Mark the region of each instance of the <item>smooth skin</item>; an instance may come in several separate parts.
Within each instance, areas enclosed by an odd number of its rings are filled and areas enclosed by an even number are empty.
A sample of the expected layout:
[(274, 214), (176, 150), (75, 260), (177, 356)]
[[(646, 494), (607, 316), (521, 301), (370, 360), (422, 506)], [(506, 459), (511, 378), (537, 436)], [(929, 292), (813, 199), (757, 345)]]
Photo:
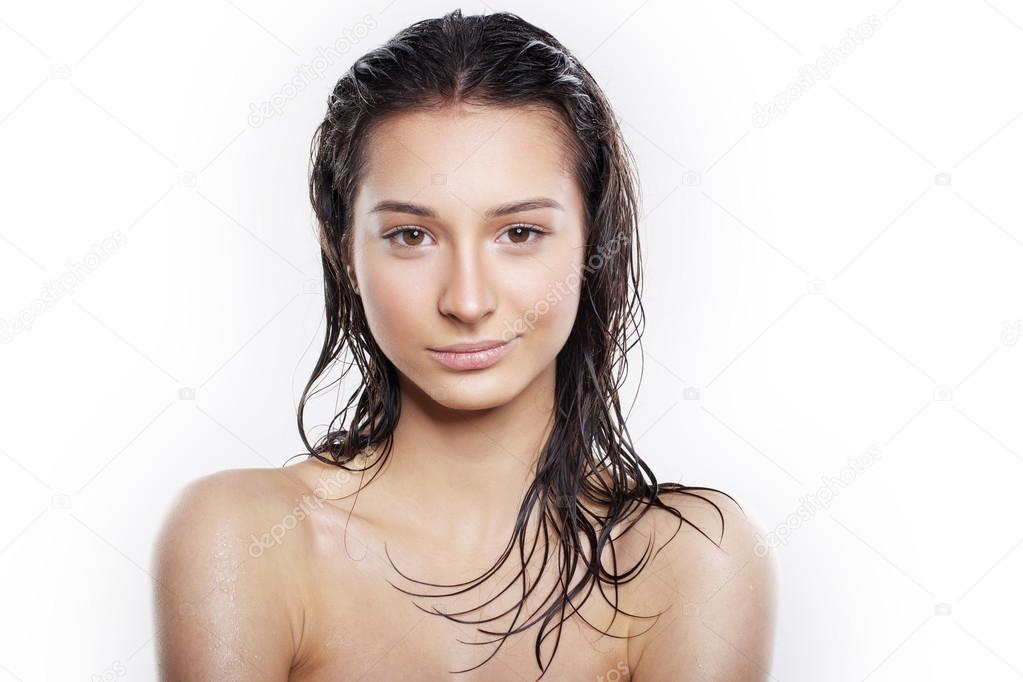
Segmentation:
[[(158, 535), (153, 558), (159, 666), (164, 680), (400, 680), (413, 672), (421, 679), (522, 680), (540, 675), (532, 656), (537, 627), (510, 638), (488, 664), (454, 678), (449, 674), (481, 663), (494, 648), (457, 643), (496, 639), (414, 607), (452, 612), (469, 609), (496, 595), (493, 606), (464, 617), (497, 616), (521, 599), (521, 585), (499, 594), (520, 569), (517, 550), (496, 576), (464, 596), (437, 601), (403, 594), (390, 585), (436, 595), (439, 590), (401, 580), (386, 557), (412, 578), (446, 584), (471, 580), (493, 565), (505, 547), (554, 411), (555, 359), (575, 323), (586, 230), (581, 193), (568, 167), (556, 120), (542, 109), (463, 106), (394, 115), (371, 140), (368, 168), (356, 199), (351, 281), (358, 289), (374, 339), (399, 371), (402, 406), (390, 459), (378, 470), (378, 451), (359, 456), (370, 472), (353, 475), (313, 459), (278, 469), (232, 469), (200, 478), (179, 494)], [(756, 528), (727, 497), (707, 492), (726, 515), (721, 550), (686, 524), (645, 569), (640, 578), (619, 590), (619, 608), (640, 616), (665, 611), (657, 620), (616, 616), (595, 589), (566, 623), (547, 680), (721, 680), (755, 682), (768, 678), (775, 618), (776, 571), (773, 556), (756, 556)], [(506, 337), (515, 334), (512, 350), (492, 368), (460, 372), (443, 367), (425, 349), (465, 341)], [(661, 547), (678, 528), (675, 518), (656, 510), (615, 543), (619, 572), (641, 556), (650, 540)], [(721, 522), (709, 502), (669, 495), (667, 501), (714, 539), (721, 537)], [(556, 579), (557, 559), (552, 557), (545, 572), (530, 574), (541, 582), (516, 626), (535, 611)], [(512, 626), (503, 619), (478, 626), (498, 631)], [(500, 211), (527, 200), (543, 200), (507, 213)], [(615, 636), (603, 635), (586, 626), (582, 618)], [(546, 660), (555, 635), (544, 642)], [(377, 479), (353, 495), (377, 471)]]

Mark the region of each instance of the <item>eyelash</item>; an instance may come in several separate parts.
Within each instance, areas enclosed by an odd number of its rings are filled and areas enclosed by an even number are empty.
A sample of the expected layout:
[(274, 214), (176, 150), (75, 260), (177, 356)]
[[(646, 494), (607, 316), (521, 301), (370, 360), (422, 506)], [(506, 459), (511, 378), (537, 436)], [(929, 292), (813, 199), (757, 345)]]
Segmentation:
[[(410, 246), (401, 243), (394, 238), (404, 233), (412, 231), (419, 231), (430, 234), (422, 228), (414, 226), (407, 226), (398, 228), (381, 237), (391, 242), (401, 248), (411, 250), (419, 248), (418, 246)], [(505, 234), (510, 231), (521, 228), (526, 230), (527, 232), (545, 236), (547, 232), (532, 225), (528, 224), (513, 224), (501, 234)], [(512, 243), (512, 245), (518, 248), (524, 248), (540, 240), (539, 236), (538, 238), (522, 243)]]

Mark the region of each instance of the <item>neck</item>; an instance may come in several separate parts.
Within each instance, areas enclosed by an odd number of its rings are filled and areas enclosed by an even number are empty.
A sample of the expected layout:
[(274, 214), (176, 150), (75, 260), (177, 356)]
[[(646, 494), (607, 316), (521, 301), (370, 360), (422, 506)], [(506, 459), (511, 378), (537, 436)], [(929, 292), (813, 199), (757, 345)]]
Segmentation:
[(407, 513), (418, 519), (425, 519), (449, 549), (478, 550), (482, 547), (504, 546), (514, 527), (523, 497), (535, 476), (537, 458), (553, 423), (554, 397), (554, 365), (513, 399), (500, 406), (482, 410), (460, 411), (443, 407), (411, 385), (402, 385), (401, 415), (394, 433), (394, 447), (379, 478), (393, 500), (399, 500)]

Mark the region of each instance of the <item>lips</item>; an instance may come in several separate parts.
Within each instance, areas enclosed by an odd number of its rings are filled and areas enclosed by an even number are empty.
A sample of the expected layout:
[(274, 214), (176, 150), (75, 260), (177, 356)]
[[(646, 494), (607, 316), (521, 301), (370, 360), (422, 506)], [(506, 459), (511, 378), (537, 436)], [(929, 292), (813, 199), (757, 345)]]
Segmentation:
[(442, 347), (435, 347), (428, 349), (434, 351), (448, 353), (461, 353), (488, 350), (503, 345), (507, 341), (496, 339), (489, 339), (472, 342), (464, 342)]
[(435, 360), (449, 369), (462, 371), (484, 369), (495, 364), (508, 353), (515, 343), (517, 336), (508, 341), (488, 341), (469, 342), (447, 346), (442, 349), (426, 349)]

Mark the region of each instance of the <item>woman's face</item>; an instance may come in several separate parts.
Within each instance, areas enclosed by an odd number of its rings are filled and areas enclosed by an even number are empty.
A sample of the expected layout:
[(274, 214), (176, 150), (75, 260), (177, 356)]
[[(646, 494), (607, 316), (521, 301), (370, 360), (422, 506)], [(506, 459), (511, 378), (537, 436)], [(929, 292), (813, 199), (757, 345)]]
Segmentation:
[[(349, 275), (357, 286), (373, 338), (402, 375), (438, 403), (453, 409), (478, 410), (505, 404), (538, 379), (553, 381), (555, 358), (570, 334), (577, 312), (585, 246), (585, 221), (582, 197), (561, 142), (553, 115), (536, 109), (461, 105), (438, 111), (401, 113), (383, 121), (368, 144), (367, 166), (354, 205), (354, 237)], [(461, 369), (448, 366), (472, 361), (468, 355), (436, 354), (430, 351), (463, 342), (508, 341), (499, 360), (483, 368)]]

